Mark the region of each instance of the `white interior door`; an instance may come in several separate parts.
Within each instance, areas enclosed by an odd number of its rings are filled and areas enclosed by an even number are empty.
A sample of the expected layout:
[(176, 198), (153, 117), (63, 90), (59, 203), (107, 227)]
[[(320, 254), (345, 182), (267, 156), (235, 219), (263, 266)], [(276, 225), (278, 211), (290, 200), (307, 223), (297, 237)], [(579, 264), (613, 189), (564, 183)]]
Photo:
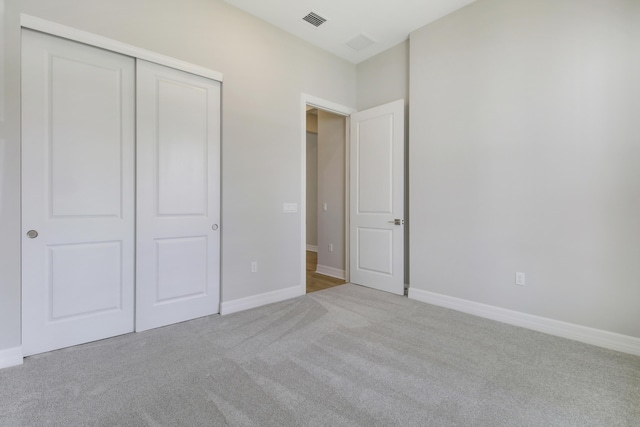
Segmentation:
[(220, 82), (139, 60), (137, 67), (137, 245), (136, 330), (140, 331), (212, 314), (219, 313), (220, 236), (218, 226), (220, 217)]
[(394, 102), (356, 113), (351, 115), (350, 148), (350, 282), (401, 295), (404, 294), (404, 100), (399, 100)]
[(29, 355), (134, 331), (134, 152), (135, 64), (132, 58), (35, 32), (23, 30), (22, 89), (22, 227), (23, 353)]

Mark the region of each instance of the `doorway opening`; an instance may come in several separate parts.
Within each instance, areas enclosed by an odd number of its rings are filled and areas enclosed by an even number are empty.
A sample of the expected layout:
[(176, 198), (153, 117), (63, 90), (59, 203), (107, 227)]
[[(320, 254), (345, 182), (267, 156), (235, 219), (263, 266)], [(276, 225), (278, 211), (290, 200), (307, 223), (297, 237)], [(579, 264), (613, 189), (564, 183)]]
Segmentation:
[(303, 94), (301, 107), (302, 129), (302, 171), (301, 182), (302, 186), (301, 209), (302, 218), (301, 267), (301, 283), (305, 288), (305, 292), (312, 292), (349, 282), (349, 187), (348, 183), (349, 147), (349, 117), (355, 109), (308, 95)]
[(306, 104), (306, 138), (305, 142), (306, 154), (306, 246), (305, 250), (306, 270), (306, 292), (313, 292), (346, 283), (346, 233), (345, 228), (347, 212), (346, 185), (346, 117)]
[[(301, 285), (306, 293), (306, 271), (307, 225), (306, 221), (307, 167), (306, 126), (307, 107), (318, 108), (318, 114), (325, 112), (336, 114), (344, 119), (344, 178), (344, 253), (344, 281), (400, 295), (405, 293), (405, 269), (404, 238), (407, 231), (405, 224), (405, 143), (404, 118), (405, 102), (401, 99), (357, 112), (346, 107), (303, 94), (301, 109), (302, 152), (301, 197)], [(320, 215), (324, 214), (325, 202), (319, 194), (316, 211)], [(324, 250), (321, 232), (318, 236), (318, 251)], [(328, 251), (332, 241), (325, 242)], [(322, 259), (319, 255), (317, 264), (322, 265)], [(327, 203), (327, 212), (331, 211), (331, 206)]]

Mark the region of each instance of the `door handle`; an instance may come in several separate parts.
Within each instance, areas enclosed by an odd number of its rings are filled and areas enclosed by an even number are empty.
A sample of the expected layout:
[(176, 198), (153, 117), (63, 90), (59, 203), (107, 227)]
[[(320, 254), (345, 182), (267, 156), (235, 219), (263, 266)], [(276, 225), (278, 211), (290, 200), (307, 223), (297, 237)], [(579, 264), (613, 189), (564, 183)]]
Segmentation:
[(38, 232), (35, 230), (29, 230), (26, 234), (28, 238), (33, 239), (37, 237), (38, 237)]
[(405, 224), (405, 220), (401, 219), (395, 219), (392, 221), (387, 221), (395, 225), (401, 225)]
[(218, 230), (219, 227), (218, 224), (213, 224), (211, 228), (212, 228), (213, 231)]

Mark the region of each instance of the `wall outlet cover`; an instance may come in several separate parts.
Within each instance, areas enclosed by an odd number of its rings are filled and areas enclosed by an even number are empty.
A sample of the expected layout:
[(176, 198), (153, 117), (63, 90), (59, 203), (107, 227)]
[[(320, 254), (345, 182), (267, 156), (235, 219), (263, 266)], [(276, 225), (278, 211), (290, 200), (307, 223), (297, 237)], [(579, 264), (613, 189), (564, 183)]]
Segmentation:
[(297, 213), (298, 211), (298, 207), (297, 203), (284, 203), (283, 206), (283, 213)]

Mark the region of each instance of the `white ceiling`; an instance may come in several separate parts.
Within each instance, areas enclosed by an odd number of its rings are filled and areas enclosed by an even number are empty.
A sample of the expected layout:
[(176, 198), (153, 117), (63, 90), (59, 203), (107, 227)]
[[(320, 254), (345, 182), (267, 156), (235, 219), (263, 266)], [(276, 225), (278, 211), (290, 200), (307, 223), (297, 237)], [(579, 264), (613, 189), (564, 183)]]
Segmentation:
[[(334, 54), (356, 64), (373, 56), (407, 39), (408, 35), (413, 31), (475, 1), (476, 0), (224, 0), (230, 4), (239, 8)], [(346, 43), (361, 35), (375, 42), (371, 45), (359, 50), (348, 47)], [(317, 27), (303, 20), (310, 11), (327, 19), (324, 23)]]

